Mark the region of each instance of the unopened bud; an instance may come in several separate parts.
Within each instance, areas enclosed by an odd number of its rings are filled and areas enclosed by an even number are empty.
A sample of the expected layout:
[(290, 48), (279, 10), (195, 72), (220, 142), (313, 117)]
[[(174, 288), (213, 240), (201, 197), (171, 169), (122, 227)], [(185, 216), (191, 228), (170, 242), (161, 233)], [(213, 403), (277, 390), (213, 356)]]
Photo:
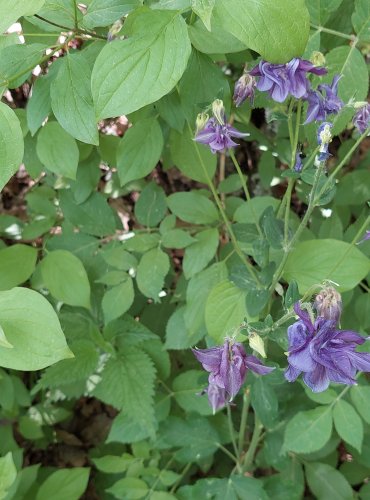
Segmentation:
[(368, 105), (368, 102), (366, 101), (357, 101), (353, 103), (353, 108), (357, 110), (362, 108)]
[(108, 33), (107, 38), (108, 42), (109, 42), (115, 39), (117, 35), (120, 31), (123, 25), (123, 21), (120, 19), (119, 19), (112, 25)]
[(264, 358), (266, 358), (264, 343), (261, 337), (257, 334), (253, 332), (249, 334), (249, 345), (253, 350), (257, 352)]
[(235, 85), (233, 99), (237, 108), (249, 97), (252, 105), (253, 103), (254, 95), (255, 91), (256, 81), (255, 77), (251, 75), (246, 71), (237, 81)]
[(224, 105), (222, 100), (218, 99), (216, 99), (212, 104), (212, 110), (213, 114), (216, 119), (221, 125), (225, 125), (225, 110)]
[(319, 316), (328, 320), (333, 320), (337, 323), (339, 322), (342, 310), (342, 304), (341, 295), (332, 287), (324, 287), (320, 293), (316, 296), (314, 306)]
[(316, 66), (324, 66), (326, 62), (326, 60), (324, 54), (318, 51), (313, 51), (311, 55), (310, 61)]
[(203, 130), (206, 124), (209, 119), (209, 115), (206, 113), (202, 112), (197, 115), (196, 122), (196, 134), (197, 134), (202, 130)]

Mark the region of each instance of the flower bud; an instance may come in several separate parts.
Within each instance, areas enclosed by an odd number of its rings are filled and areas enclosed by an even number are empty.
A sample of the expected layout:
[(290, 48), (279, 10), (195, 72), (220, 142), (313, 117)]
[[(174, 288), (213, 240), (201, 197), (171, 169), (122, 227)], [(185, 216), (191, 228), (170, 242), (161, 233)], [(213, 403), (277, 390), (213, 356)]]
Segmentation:
[(342, 304), (341, 295), (332, 287), (326, 287), (321, 290), (321, 292), (316, 296), (314, 306), (319, 316), (328, 320), (333, 320), (337, 323), (339, 322), (342, 310)]
[(203, 130), (206, 124), (209, 119), (209, 115), (207, 113), (203, 112), (197, 115), (196, 122), (196, 134), (197, 134), (202, 130)]
[(331, 129), (333, 125), (328, 122), (323, 122), (320, 126), (318, 130), (317, 137), (318, 145), (320, 146), (319, 151), (319, 155), (318, 157), (319, 161), (324, 161), (328, 159), (330, 155), (328, 151), (328, 146), (332, 139)]
[(224, 105), (222, 100), (218, 99), (216, 99), (212, 104), (212, 111), (214, 116), (219, 123), (219, 124), (224, 125), (225, 123), (225, 110)]
[(251, 332), (249, 336), (249, 345), (253, 350), (257, 352), (264, 358), (266, 358), (264, 343), (262, 339), (259, 335), (254, 332)]
[(325, 56), (320, 52), (318, 51), (313, 51), (311, 55), (310, 60), (314, 65), (315, 66), (324, 66), (326, 62)]
[(357, 110), (362, 108), (367, 105), (368, 105), (368, 102), (366, 101), (357, 101), (353, 103), (354, 110), (355, 109)]
[(107, 37), (107, 41), (110, 42), (115, 39), (117, 35), (121, 29), (123, 25), (123, 21), (120, 19), (119, 19), (112, 25), (108, 33)]
[(256, 79), (251, 75), (246, 71), (237, 81), (234, 88), (234, 92), (233, 99), (237, 108), (249, 97), (252, 105), (253, 103), (254, 95), (256, 83)]

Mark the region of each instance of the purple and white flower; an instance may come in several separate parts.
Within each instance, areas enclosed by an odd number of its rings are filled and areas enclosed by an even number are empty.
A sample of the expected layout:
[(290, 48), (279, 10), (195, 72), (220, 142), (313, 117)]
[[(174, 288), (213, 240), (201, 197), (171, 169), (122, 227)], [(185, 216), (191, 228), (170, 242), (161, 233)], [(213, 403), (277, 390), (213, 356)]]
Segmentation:
[(302, 171), (303, 167), (303, 163), (301, 157), (301, 153), (297, 151), (295, 159), (295, 164), (293, 168), (294, 172), (300, 173)]
[(319, 146), (319, 150), (318, 161), (325, 161), (331, 156), (328, 150), (329, 144), (332, 140), (331, 129), (333, 125), (329, 122), (324, 122), (318, 127), (317, 137), (317, 141)]
[(307, 116), (306, 119), (305, 124), (315, 121), (321, 121), (326, 120), (328, 114), (336, 114), (340, 111), (344, 104), (342, 100), (338, 96), (338, 83), (341, 76), (339, 75), (335, 75), (331, 84), (320, 84), (316, 91), (310, 90), (305, 98), (308, 102)]
[(245, 100), (249, 98), (251, 105), (253, 105), (256, 83), (254, 76), (251, 76), (246, 70), (241, 77), (237, 81), (234, 88), (234, 92), (233, 99), (236, 106), (237, 107), (241, 106)]
[(357, 111), (353, 119), (353, 123), (360, 133), (362, 134), (369, 128), (370, 124), (370, 104), (366, 104)]

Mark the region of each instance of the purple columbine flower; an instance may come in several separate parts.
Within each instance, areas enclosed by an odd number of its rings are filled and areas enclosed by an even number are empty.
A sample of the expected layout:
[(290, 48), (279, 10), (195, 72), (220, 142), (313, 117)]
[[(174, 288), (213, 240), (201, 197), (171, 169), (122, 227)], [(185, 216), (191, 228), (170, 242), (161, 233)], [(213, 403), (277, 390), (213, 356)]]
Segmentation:
[(333, 287), (329, 286), (324, 288), (317, 294), (315, 298), (314, 307), (317, 312), (318, 316), (328, 320), (333, 320), (336, 324), (339, 322), (342, 310), (342, 301), (341, 296)]
[(233, 99), (236, 106), (237, 107), (241, 106), (246, 99), (250, 98), (251, 105), (253, 105), (254, 97), (256, 82), (255, 78), (245, 71), (241, 77), (237, 81), (234, 88), (234, 92)]
[(307, 73), (313, 73), (317, 75), (323, 75), (327, 73), (326, 69), (322, 67), (316, 67), (309, 61), (294, 57), (291, 61), (285, 64), (272, 64), (263, 60), (254, 68), (250, 71), (250, 75), (259, 77), (257, 84), (257, 88), (261, 91), (268, 91), (273, 100), (279, 102), (283, 102), (290, 94), (298, 99), (306, 96), (310, 88), (310, 83), (307, 77)]
[(335, 75), (331, 84), (321, 84), (316, 91), (310, 90), (309, 91), (306, 97), (308, 104), (307, 116), (306, 119), (305, 124), (315, 121), (321, 121), (326, 120), (328, 114), (337, 114), (344, 105), (343, 101), (337, 96), (338, 88), (338, 83), (341, 76), (339, 75)]
[(370, 104), (366, 104), (366, 105), (360, 108), (356, 113), (353, 119), (353, 123), (354, 125), (359, 131), (362, 135), (365, 132), (370, 125)]
[(295, 164), (293, 169), (294, 171), (299, 173), (302, 171), (303, 167), (302, 159), (301, 158), (301, 153), (297, 151), (295, 159)]
[(254, 356), (246, 354), (244, 347), (241, 343), (234, 342), (230, 339), (226, 339), (223, 345), (207, 349), (192, 349), (193, 354), (209, 374), (209, 385), (206, 391), (208, 395), (209, 402), (214, 412), (225, 405), (232, 400), (239, 391), (244, 381), (248, 368), (254, 372), (264, 376), (276, 368), (264, 366), (259, 359)]
[(357, 346), (362, 344), (367, 340), (354, 331), (344, 330), (337, 330), (336, 321), (318, 317), (313, 323), (308, 312), (302, 310), (297, 302), (293, 308), (300, 319), (288, 328), (288, 338), (289, 342), (288, 361), (289, 365), (285, 372), (285, 378), (290, 382), (294, 382), (301, 373), (303, 373), (303, 381), (314, 392), (321, 392), (327, 389), (331, 381), (332, 382), (350, 385), (356, 384), (356, 371), (370, 371), (370, 353), (356, 352)]
[(320, 145), (318, 159), (320, 161), (326, 161), (331, 155), (328, 150), (328, 146), (332, 139), (331, 131), (332, 123), (328, 122), (323, 122), (318, 129), (317, 136), (317, 140), (319, 147)]

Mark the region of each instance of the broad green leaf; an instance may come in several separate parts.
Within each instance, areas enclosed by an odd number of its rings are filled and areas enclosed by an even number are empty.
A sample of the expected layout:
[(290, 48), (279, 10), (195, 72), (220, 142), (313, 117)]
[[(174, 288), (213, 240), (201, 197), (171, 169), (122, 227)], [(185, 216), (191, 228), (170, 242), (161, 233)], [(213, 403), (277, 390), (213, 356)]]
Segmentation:
[(180, 229), (174, 229), (165, 233), (162, 237), (162, 245), (167, 248), (174, 248), (179, 249), (184, 248), (196, 242), (196, 239), (191, 236), (188, 232)]
[(199, 51), (207, 54), (222, 53), (229, 53), (240, 52), (246, 49), (246, 45), (239, 40), (230, 33), (222, 28), (222, 20), (213, 16), (211, 23), (211, 31), (208, 30), (200, 19), (193, 24), (188, 26), (189, 34), (192, 45)]
[(312, 492), (318, 500), (351, 500), (353, 497), (353, 491), (349, 484), (342, 474), (329, 465), (322, 463), (306, 463), (305, 465), (307, 481)]
[(5, 185), (13, 174), (18, 170), (23, 158), (24, 147), (23, 136), (19, 120), (12, 109), (4, 103), (0, 102), (0, 190), (2, 190)]
[(32, 274), (35, 268), (37, 256), (37, 250), (28, 245), (16, 244), (0, 250), (0, 290), (7, 290), (25, 282)]
[(319, 283), (328, 278), (338, 284), (341, 291), (351, 290), (367, 275), (370, 269), (370, 260), (356, 247), (342, 241), (327, 239), (322, 240), (311, 240), (302, 242), (297, 245), (289, 256), (284, 271), (284, 279), (288, 282), (295, 280), (298, 284), (299, 289), (301, 294), (306, 292), (312, 285)]
[(83, 19), (83, 22), (86, 27), (91, 28), (105, 26), (112, 24), (142, 4), (139, 0), (104, 0), (104, 3), (99, 0), (92, 0), (89, 4), (85, 15)]
[(102, 254), (103, 259), (111, 266), (124, 271), (128, 271), (132, 268), (137, 268), (137, 261), (136, 257), (128, 252), (121, 246), (118, 246), (113, 248), (107, 248)]
[(12, 290), (0, 292), (0, 324), (8, 340), (14, 348), (10, 349), (0, 346), (0, 366), (13, 369), (27, 371), (40, 370), (62, 359), (74, 357), (67, 345), (57, 316), (52, 306), (43, 296), (34, 291), (24, 288), (13, 288)]
[(5, 31), (15, 22), (22, 16), (27, 15), (31, 15), (39, 11), (44, 4), (45, 0), (27, 0), (27, 3), (23, 0), (2, 0), (0, 7), (0, 33), (3, 33)]
[(147, 185), (142, 191), (138, 200), (135, 205), (135, 214), (139, 223), (145, 226), (152, 227), (156, 227), (166, 214), (167, 208), (166, 197), (163, 188), (152, 182)]
[(97, 127), (95, 123), (95, 117), (90, 85), (91, 73), (91, 69), (82, 52), (81, 53), (71, 55), (67, 54), (62, 60), (57, 76), (51, 85), (51, 106), (54, 114), (58, 121), (67, 132), (75, 138), (83, 142), (96, 145), (99, 143)]
[(208, 30), (211, 31), (211, 19), (212, 11), (215, 5), (216, 0), (192, 0), (191, 4), (193, 12), (195, 12), (200, 18)]
[(362, 421), (358, 414), (350, 404), (342, 399), (335, 404), (333, 412), (333, 417), (336, 430), (341, 438), (347, 443), (353, 446), (360, 452), (364, 435), (364, 431)]
[(72, 136), (65, 131), (57, 122), (48, 122), (40, 131), (37, 138), (37, 144), (36, 149), (38, 157), (47, 169), (59, 175), (67, 177), (71, 179), (75, 179), (79, 157), (79, 151), (76, 143)]
[(183, 263), (183, 269), (186, 279), (189, 279), (199, 272), (203, 270), (215, 256), (219, 243), (219, 234), (218, 229), (207, 229), (196, 234), (196, 242), (193, 243), (186, 248)]
[(99, 458), (94, 458), (93, 461), (98, 470), (108, 474), (117, 474), (126, 471), (128, 467), (131, 463), (135, 461), (135, 458), (127, 453), (124, 453), (122, 456), (108, 455), (103, 456)]
[(28, 101), (26, 109), (27, 117), (27, 123), (31, 133), (33, 136), (35, 134), (50, 113), (51, 109), (50, 88), (52, 80), (48, 73), (48, 75), (37, 78), (32, 87), (32, 94)]
[(2, 499), (6, 498), (8, 489), (9, 489), (16, 479), (17, 475), (17, 470), (14, 463), (13, 457), (11, 452), (8, 452), (4, 457), (0, 457), (0, 498)]
[(255, 216), (259, 220), (263, 212), (270, 206), (275, 210), (278, 206), (279, 202), (277, 199), (270, 196), (259, 196), (254, 198), (249, 202), (245, 202), (236, 209), (234, 216), (234, 221), (241, 223), (253, 223)]
[(72, 469), (61, 469), (54, 472), (41, 484), (36, 496), (36, 500), (50, 500), (51, 497), (54, 500), (78, 500), (84, 492), (88, 484), (90, 469), (88, 468), (76, 467)]
[[(187, 349), (197, 343), (205, 334), (205, 328), (202, 327), (194, 331), (189, 331), (185, 322), (184, 314), (185, 310), (185, 307), (181, 307), (172, 314), (167, 323), (166, 328), (166, 337), (165, 348), (168, 350), (176, 350)], [(204, 323), (204, 319), (202, 316), (202, 324)], [(204, 303), (202, 308), (204, 309)], [(204, 310), (203, 314), (204, 317)]]
[(114, 419), (107, 440), (108, 443), (112, 442), (127, 443), (134, 443), (150, 437), (150, 431), (147, 427), (142, 425), (142, 423), (139, 423), (135, 417), (130, 417), (122, 410)]
[[(358, 171), (351, 172), (347, 174), (340, 180), (336, 194), (335, 202), (338, 206), (345, 205), (361, 205), (370, 199), (370, 171), (362, 170), (356, 170)], [(331, 222), (330, 219), (327, 221)]]
[(168, 205), (171, 211), (178, 217), (186, 222), (196, 224), (211, 224), (219, 220), (219, 217), (217, 209), (213, 202), (204, 196), (194, 191), (190, 192), (186, 192), (174, 193), (168, 197)]
[(124, 498), (132, 500), (144, 498), (147, 494), (149, 488), (146, 483), (142, 480), (135, 477), (126, 477), (121, 479), (116, 482), (105, 491), (112, 494), (115, 498), (120, 499)]
[(223, 280), (213, 288), (207, 298), (205, 312), (205, 320), (207, 329), (210, 336), (219, 344), (223, 343), (225, 337), (232, 336), (234, 331), (244, 319), (246, 315), (245, 302), (245, 293), (227, 280)]
[[(82, 14), (79, 9), (75, 10), (74, 4), (69, 0), (46, 0), (42, 8), (38, 13), (38, 15), (56, 24), (74, 29), (76, 22), (76, 13), (77, 15), (77, 23), (78, 25), (82, 18)], [(28, 19), (34, 24), (42, 29), (42, 31), (55, 31), (56, 27), (40, 19), (34, 17)]]
[(116, 408), (120, 409), (124, 408), (126, 414), (140, 424), (147, 428), (151, 435), (154, 433), (154, 410), (153, 395), (154, 391), (155, 369), (151, 360), (147, 354), (141, 350), (135, 347), (126, 347), (124, 351), (115, 359), (111, 358), (105, 366), (101, 374), (101, 380), (94, 390), (94, 395), (106, 403), (112, 405)]
[(34, 43), (29, 45), (23, 44), (18, 44), (9, 46), (1, 50), (0, 55), (0, 88), (15, 88), (21, 85), (30, 75), (33, 67), (37, 66), (42, 58), (44, 49), (48, 47), (43, 44), (38, 44)]
[(357, 410), (366, 423), (370, 424), (370, 386), (359, 385), (351, 387), (350, 394), (352, 400)]
[(267, 428), (273, 428), (277, 424), (278, 412), (278, 399), (274, 389), (264, 377), (257, 376), (253, 383), (253, 387), (251, 392), (252, 396), (252, 404), (255, 411), (262, 423)]
[(56, 250), (48, 253), (41, 263), (41, 273), (43, 281), (45, 285), (56, 299), (69, 305), (90, 308), (90, 285), (86, 271), (81, 261), (74, 255), (70, 252), (63, 250)]
[(209, 178), (211, 180), (215, 173), (217, 163), (217, 159), (216, 155), (212, 154), (209, 148), (194, 141), (194, 137), (189, 126), (185, 125), (183, 133), (180, 133), (175, 130), (171, 130), (170, 141), (170, 147), (171, 157), (174, 163), (186, 176), (199, 182), (207, 183)]
[(330, 15), (338, 9), (343, 0), (306, 0), (306, 5), (308, 9), (310, 15), (310, 19), (312, 23), (318, 26), (324, 26)]
[(128, 129), (120, 143), (117, 152), (117, 163), (118, 173), (121, 185), (124, 185), (133, 180), (143, 178), (151, 172), (159, 161), (163, 147), (163, 137), (160, 125), (156, 119), (148, 118), (138, 122), (132, 127)]
[(209, 403), (206, 395), (201, 396), (200, 394), (207, 382), (204, 376), (204, 372), (200, 370), (189, 370), (178, 375), (173, 381), (172, 388), (176, 402), (187, 412), (194, 412), (203, 415), (212, 415), (212, 409)]
[(332, 416), (331, 407), (319, 407), (313, 410), (299, 412), (289, 421), (285, 430), (284, 443), (284, 450), (300, 453), (311, 453), (320, 449), (325, 445), (330, 438), (332, 431)]
[(136, 279), (139, 290), (146, 296), (153, 299), (156, 302), (160, 302), (159, 295), (164, 285), (164, 280), (170, 268), (170, 263), (168, 255), (158, 248), (155, 248), (144, 254), (140, 261), (138, 266)]
[(102, 307), (104, 315), (105, 323), (108, 323), (113, 320), (124, 314), (131, 306), (134, 300), (134, 290), (132, 280), (129, 276), (128, 279), (122, 283), (109, 289), (109, 290), (105, 292), (102, 302)]
[(177, 12), (163, 11), (152, 11), (145, 8), (136, 10), (127, 20), (125, 34), (130, 36), (127, 40), (114, 42), (106, 45), (97, 57), (92, 76), (92, 91), (98, 120), (99, 119), (131, 113), (159, 99), (171, 91), (181, 77), (186, 67), (190, 52), (190, 44), (185, 21)]
[(352, 23), (358, 38), (362, 41), (366, 42), (370, 42), (370, 3), (366, 0), (355, 0), (355, 11), (352, 15)]
[(297, 0), (293, 3), (289, 0), (279, 0), (278, 4), (275, 0), (261, 0), (257, 3), (253, 0), (220, 0), (216, 3), (215, 11), (224, 29), (246, 44), (247, 47), (261, 54), (263, 58), (273, 63), (283, 63), (303, 54), (309, 35), (309, 15), (304, 0)]

